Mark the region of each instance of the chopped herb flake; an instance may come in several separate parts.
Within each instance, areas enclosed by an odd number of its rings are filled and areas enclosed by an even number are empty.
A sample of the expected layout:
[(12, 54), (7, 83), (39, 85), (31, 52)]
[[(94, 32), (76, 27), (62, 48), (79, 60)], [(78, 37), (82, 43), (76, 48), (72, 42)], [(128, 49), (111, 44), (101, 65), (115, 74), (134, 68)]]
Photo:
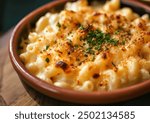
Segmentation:
[(92, 61), (96, 60), (95, 59), (95, 56), (93, 56)]
[[(99, 30), (90, 30), (87, 34), (84, 40), (86, 41), (90, 48), (91, 47), (92, 47), (96, 50), (100, 50), (102, 45), (102, 44), (106, 43), (111, 44), (115, 46), (118, 44), (118, 40), (111, 38), (110, 34), (108, 34), (104, 33)], [(91, 48), (87, 50), (89, 51), (89, 54), (91, 52)]]
[(46, 50), (48, 50), (49, 46), (48, 44), (46, 47)]
[(75, 44), (74, 47), (76, 49), (80, 46), (77, 44)]
[(126, 42), (124, 39), (121, 43), (123, 45), (125, 45), (125, 41)]
[(59, 27), (60, 29), (61, 25), (58, 21), (57, 26), (58, 27)]
[(82, 30), (86, 29), (84, 28), (83, 25), (80, 25), (79, 29)]
[(119, 34), (120, 30), (116, 30), (114, 34), (117, 34), (115, 35)]
[(95, 50), (100, 50), (101, 49), (100, 45), (96, 45), (98, 46), (95, 46)]
[(95, 53), (93, 49), (92, 51), (92, 48), (87, 48), (86, 51), (86, 53), (93, 54)]
[(50, 60), (49, 59), (49, 58), (46, 58), (45, 60), (48, 64)]

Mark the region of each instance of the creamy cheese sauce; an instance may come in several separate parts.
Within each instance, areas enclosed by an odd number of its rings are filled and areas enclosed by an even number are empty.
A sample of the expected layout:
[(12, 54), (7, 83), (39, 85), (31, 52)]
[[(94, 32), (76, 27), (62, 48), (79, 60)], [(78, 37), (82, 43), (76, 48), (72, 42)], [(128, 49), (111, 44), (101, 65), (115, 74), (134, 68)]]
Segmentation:
[(116, 89), (132, 85), (142, 81), (150, 79), (150, 20), (148, 15), (146, 14), (140, 17), (137, 13), (133, 12), (131, 8), (120, 8), (120, 0), (113, 0), (106, 2), (103, 6), (101, 5), (95, 7), (89, 6), (87, 0), (80, 0), (76, 2), (68, 2), (63, 10), (59, 13), (48, 13), (42, 17), (37, 21), (35, 29), (29, 33), (28, 38), (23, 38), (20, 47), (20, 57), (25, 66), (29, 71), (32, 74), (38, 77), (48, 83), (56, 86), (75, 90), (84, 91), (107, 91)]

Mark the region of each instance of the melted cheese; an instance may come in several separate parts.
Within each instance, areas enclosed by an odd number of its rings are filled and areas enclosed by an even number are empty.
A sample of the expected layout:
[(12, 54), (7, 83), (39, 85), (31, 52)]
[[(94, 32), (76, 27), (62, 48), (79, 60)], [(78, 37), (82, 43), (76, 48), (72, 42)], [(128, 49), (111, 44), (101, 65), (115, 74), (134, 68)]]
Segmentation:
[(34, 31), (30, 32), (28, 38), (22, 40), (22, 43), (20, 44), (21, 50), (20, 57), (22, 61), (25, 65), (29, 72), (33, 74), (46, 82), (53, 84), (56, 86), (61, 87), (77, 90), (86, 91), (96, 91), (113, 90), (119, 88), (125, 87), (142, 81), (150, 78), (150, 20), (147, 14), (141, 17), (136, 13), (135, 13), (129, 8), (120, 8), (120, 0), (114, 0), (107, 2), (103, 5), (99, 5), (99, 7), (89, 6), (86, 0), (80, 0), (72, 3), (68, 2), (66, 5), (65, 9), (58, 13), (48, 13), (37, 21)]

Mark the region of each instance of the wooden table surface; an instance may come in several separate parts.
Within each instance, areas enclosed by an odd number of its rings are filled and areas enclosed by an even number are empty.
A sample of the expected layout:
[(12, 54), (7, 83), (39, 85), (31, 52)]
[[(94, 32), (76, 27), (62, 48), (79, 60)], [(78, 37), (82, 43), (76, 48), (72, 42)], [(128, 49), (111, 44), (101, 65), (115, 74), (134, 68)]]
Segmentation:
[(11, 64), (10, 61), (8, 54), (8, 44), (9, 40), (12, 30), (12, 28), (10, 31), (3, 35), (0, 41), (0, 105), (38, 105), (29, 95), (24, 88), (18, 77)]

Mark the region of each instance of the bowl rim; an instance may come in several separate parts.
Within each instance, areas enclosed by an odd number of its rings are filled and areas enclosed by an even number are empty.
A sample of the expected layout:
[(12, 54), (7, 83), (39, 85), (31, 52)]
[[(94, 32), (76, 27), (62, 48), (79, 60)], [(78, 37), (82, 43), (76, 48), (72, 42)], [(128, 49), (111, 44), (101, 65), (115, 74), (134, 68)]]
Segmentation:
[[(106, 103), (112, 103), (117, 101), (114, 100), (118, 98), (118, 100), (117, 102), (127, 100), (125, 99), (130, 99), (144, 94), (148, 92), (150, 92), (150, 80), (147, 80), (128, 87), (118, 89), (111, 91), (106, 91), (98, 92), (100, 91), (92, 92), (83, 92), (72, 90), (67, 89), (54, 86), (47, 83), (42, 80), (31, 74), (30, 74), (21, 61), (18, 54), (17, 53), (17, 41), (18, 43), (17, 37), (19, 37), (19, 34), (24, 27), (25, 29), (25, 26), (24, 25), (28, 23), (28, 20), (30, 20), (39, 13), (40, 13), (45, 10), (48, 9), (52, 8), (60, 4), (65, 3), (69, 0), (58, 0), (60, 1), (55, 1), (48, 3), (37, 9), (33, 11), (25, 17), (18, 23), (14, 29), (10, 39), (9, 48), (9, 53), (10, 59), (14, 68), (18, 74), (20, 78), (21, 78), (29, 85), (35, 89), (48, 96), (65, 101), (73, 102), (78, 103), (83, 103), (87, 104), (90, 103), (86, 101), (93, 100), (89, 102), (92, 102), (93, 104)], [(141, 3), (137, 1), (133, 1), (123, 0), (121, 1), (133, 4), (136, 4), (141, 7), (149, 11), (150, 11), (150, 7), (146, 6), (146, 5)], [(74, 99), (71, 98), (74, 97)]]

